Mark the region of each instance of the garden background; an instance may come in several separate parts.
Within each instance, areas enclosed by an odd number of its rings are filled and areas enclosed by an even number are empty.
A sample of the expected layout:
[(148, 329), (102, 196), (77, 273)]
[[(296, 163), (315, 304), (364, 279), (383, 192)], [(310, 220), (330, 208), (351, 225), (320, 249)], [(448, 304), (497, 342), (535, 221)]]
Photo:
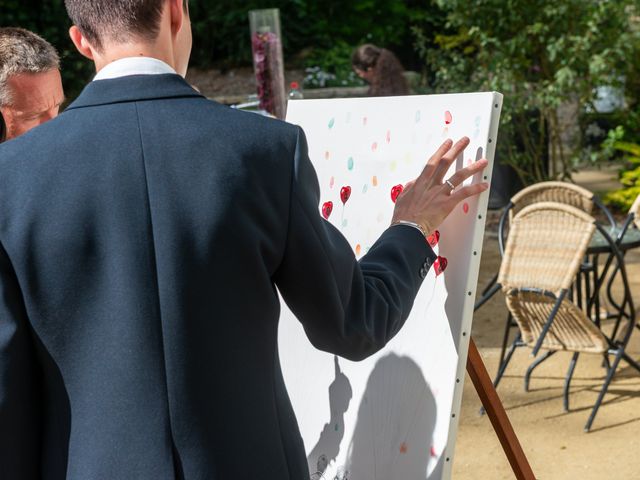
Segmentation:
[[(497, 90), (506, 95), (497, 158), (514, 169), (516, 178), (525, 184), (550, 178), (570, 179), (575, 170), (589, 164), (603, 165), (618, 162), (624, 189), (606, 194), (608, 202), (624, 211), (640, 192), (640, 10), (637, 0), (594, 1), (574, 0), (356, 0), (347, 2), (335, 0), (190, 0), (194, 40), (191, 67), (223, 70), (252, 65), (247, 11), (255, 8), (280, 8), (286, 66), (307, 71), (303, 88), (360, 85), (360, 80), (351, 72), (350, 57), (355, 46), (368, 41), (393, 50), (406, 68), (419, 74), (414, 90), (421, 93)], [(62, 0), (0, 0), (0, 26), (20, 26), (33, 30), (52, 42), (61, 53), (63, 79), (68, 98), (73, 99), (93, 74), (91, 64), (77, 54), (66, 33), (70, 25)]]

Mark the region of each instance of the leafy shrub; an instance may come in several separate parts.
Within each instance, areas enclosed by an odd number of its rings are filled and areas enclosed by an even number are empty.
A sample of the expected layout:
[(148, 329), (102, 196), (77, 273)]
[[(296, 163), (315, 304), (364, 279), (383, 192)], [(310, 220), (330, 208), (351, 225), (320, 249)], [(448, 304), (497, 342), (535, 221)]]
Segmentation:
[(640, 193), (640, 144), (615, 140), (616, 136), (620, 135), (620, 128), (618, 128), (617, 134), (610, 135), (604, 146), (605, 149), (610, 148), (624, 155), (624, 167), (620, 172), (620, 178), (623, 188), (610, 192), (604, 196), (603, 200), (611, 206), (626, 212), (631, 206)]

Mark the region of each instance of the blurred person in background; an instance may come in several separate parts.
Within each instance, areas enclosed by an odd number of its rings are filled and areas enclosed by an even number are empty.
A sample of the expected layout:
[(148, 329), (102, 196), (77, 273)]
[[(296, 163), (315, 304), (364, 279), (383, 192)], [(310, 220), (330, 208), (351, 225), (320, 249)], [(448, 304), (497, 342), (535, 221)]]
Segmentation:
[(370, 85), (368, 96), (392, 96), (405, 95), (409, 94), (409, 86), (404, 74), (404, 70), (398, 58), (389, 50), (378, 47), (372, 44), (364, 44), (357, 48), (352, 55), (352, 65), (356, 74)]
[(38, 35), (22, 28), (5, 27), (0, 29), (0, 142), (14, 138), (57, 116), (64, 97), (61, 76), (59, 70), (59, 57), (54, 47)]

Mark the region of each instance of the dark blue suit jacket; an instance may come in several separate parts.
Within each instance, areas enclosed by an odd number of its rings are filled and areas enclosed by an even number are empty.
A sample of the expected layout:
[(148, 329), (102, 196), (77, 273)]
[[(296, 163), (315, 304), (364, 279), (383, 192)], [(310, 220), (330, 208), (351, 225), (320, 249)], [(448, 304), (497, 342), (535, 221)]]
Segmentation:
[(276, 286), (302, 324), (315, 347), (352, 359), (362, 359), (383, 347), (402, 325), (434, 255), (418, 231), (404, 226), (389, 228), (359, 263), (343, 236), (318, 214), (319, 189), (302, 130), (289, 124), (234, 110), (204, 99), (177, 75), (133, 76), (91, 83), (71, 106), (56, 119), (0, 147), (0, 478), (4, 480), (53, 479), (299, 480), (308, 478), (304, 449), (281, 374), (277, 350), (277, 332), (280, 307)]

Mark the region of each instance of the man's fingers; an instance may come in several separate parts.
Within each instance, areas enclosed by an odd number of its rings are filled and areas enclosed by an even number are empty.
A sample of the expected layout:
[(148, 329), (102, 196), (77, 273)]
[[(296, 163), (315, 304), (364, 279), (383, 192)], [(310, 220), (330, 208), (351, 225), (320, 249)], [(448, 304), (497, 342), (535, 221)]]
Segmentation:
[(464, 181), (473, 176), (487, 167), (488, 163), (487, 159), (481, 159), (467, 167), (464, 168), (458, 171), (448, 179), (452, 184), (457, 187), (463, 184)]
[(432, 155), (428, 161), (428, 163), (433, 165), (437, 164), (438, 160), (444, 156), (453, 146), (453, 142), (451, 139), (447, 139), (441, 145), (436, 152)]
[(430, 178), (438, 162), (451, 148), (453, 144), (452, 140), (447, 139), (429, 159), (423, 170), (419, 176), (416, 181), (424, 182)]
[(469, 144), (471, 140), (467, 137), (463, 137), (439, 160), (433, 175), (434, 182), (438, 184), (443, 182), (444, 177), (449, 168), (459, 155)]
[(417, 180), (412, 180), (408, 182), (404, 185), (404, 186), (402, 194), (404, 194), (413, 187), (416, 181)]
[(489, 183), (481, 183), (477, 184), (471, 185), (461, 188), (451, 195), (451, 202), (455, 205), (466, 199), (470, 197), (475, 196), (485, 191), (489, 188)]

